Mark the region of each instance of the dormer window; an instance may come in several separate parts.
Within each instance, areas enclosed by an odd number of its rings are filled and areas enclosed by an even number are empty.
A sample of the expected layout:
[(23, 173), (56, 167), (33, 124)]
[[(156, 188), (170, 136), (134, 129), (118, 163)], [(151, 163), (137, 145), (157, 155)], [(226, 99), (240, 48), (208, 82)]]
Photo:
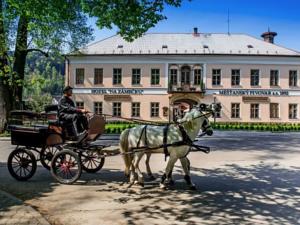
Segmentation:
[(208, 50), (209, 46), (207, 45), (203, 45), (203, 48), (207, 48)]
[(123, 48), (123, 45), (118, 45), (117, 48)]
[(248, 48), (255, 48), (251, 45), (247, 45)]
[(162, 45), (163, 50), (164, 49), (168, 48), (168, 46), (166, 45)]

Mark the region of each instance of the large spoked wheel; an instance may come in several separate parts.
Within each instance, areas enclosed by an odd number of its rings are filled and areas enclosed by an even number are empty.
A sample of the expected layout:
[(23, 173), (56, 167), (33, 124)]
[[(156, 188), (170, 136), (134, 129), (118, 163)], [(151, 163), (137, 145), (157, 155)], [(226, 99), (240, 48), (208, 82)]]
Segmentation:
[(54, 156), (51, 162), (51, 172), (54, 178), (59, 182), (63, 184), (71, 184), (77, 181), (81, 175), (82, 171), (82, 169), (80, 161), (78, 156), (75, 152), (68, 150), (63, 150), (54, 155)]
[(25, 181), (31, 178), (35, 173), (37, 168), (37, 164), (36, 159), (33, 153), (28, 150), (24, 148), (17, 148), (9, 155), (7, 164), (9, 172), (16, 180), (21, 181)]
[(45, 147), (41, 149), (40, 156), (41, 163), (45, 169), (50, 170), (51, 163), (52, 159), (56, 153), (57, 153), (63, 149), (62, 146), (58, 145), (54, 146), (45, 146)]
[(97, 152), (93, 151), (83, 151), (85, 152), (80, 152), (79, 155), (80, 160), (83, 170), (89, 173), (95, 173), (97, 172), (103, 167), (105, 160), (104, 158), (98, 158), (98, 156)]

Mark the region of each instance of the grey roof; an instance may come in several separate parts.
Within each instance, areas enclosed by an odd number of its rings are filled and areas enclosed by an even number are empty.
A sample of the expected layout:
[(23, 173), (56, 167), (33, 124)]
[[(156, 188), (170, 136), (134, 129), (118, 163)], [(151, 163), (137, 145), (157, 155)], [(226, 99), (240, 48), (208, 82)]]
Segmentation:
[(135, 54), (222, 54), (263, 55), (277, 55), (300, 56), (299, 52), (282, 47), (275, 44), (268, 43), (264, 41), (245, 34), (206, 34), (200, 33), (198, 37), (190, 33), (148, 33), (130, 43), (124, 40), (121, 36), (117, 35), (108, 38), (91, 44), (79, 50), (83, 54), (87, 55)]

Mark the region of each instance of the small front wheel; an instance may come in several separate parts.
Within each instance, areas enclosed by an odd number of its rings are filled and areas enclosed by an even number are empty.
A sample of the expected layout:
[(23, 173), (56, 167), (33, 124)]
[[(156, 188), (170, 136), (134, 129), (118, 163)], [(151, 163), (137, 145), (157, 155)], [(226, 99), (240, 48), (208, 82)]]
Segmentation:
[(58, 145), (54, 145), (56, 146), (46, 146), (41, 149), (40, 156), (41, 163), (45, 169), (50, 170), (51, 161), (54, 155), (63, 149), (62, 146)]
[(25, 181), (31, 178), (35, 173), (37, 168), (37, 164), (36, 159), (34, 155), (31, 151), (27, 150), (24, 148), (17, 148), (9, 155), (7, 164), (9, 172), (16, 180), (21, 181)]
[(97, 172), (103, 167), (105, 160), (104, 158), (100, 158), (98, 157), (98, 153), (94, 151), (85, 151), (79, 153), (79, 156), (83, 170), (87, 172), (88, 173), (95, 173)]
[(63, 150), (54, 155), (51, 162), (51, 173), (54, 178), (60, 183), (65, 184), (71, 184), (75, 182), (80, 178), (82, 171), (82, 169), (80, 161), (78, 156), (75, 152), (68, 150)]

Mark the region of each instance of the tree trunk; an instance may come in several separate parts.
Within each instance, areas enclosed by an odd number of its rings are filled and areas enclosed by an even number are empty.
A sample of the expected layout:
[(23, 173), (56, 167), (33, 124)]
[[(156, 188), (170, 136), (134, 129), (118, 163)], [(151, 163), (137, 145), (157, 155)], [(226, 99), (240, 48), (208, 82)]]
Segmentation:
[(18, 26), (16, 44), (15, 48), (14, 57), (13, 71), (14, 71), (16, 75), (15, 79), (18, 80), (22, 81), (20, 85), (16, 86), (16, 94), (17, 100), (19, 104), (18, 108), (22, 107), (22, 100), (23, 84), (25, 73), (25, 68), (27, 52), (27, 48), (28, 30), (28, 19), (25, 15), (21, 15), (19, 19)]
[(5, 29), (4, 25), (3, 6), (3, 0), (0, 0), (0, 71), (2, 74), (2, 76), (0, 76), (0, 132), (1, 132), (6, 121), (12, 106), (11, 102), (12, 100), (12, 96), (10, 92), (9, 85), (4, 82), (5, 76), (7, 72), (4, 68), (8, 65), (8, 59), (6, 41)]

